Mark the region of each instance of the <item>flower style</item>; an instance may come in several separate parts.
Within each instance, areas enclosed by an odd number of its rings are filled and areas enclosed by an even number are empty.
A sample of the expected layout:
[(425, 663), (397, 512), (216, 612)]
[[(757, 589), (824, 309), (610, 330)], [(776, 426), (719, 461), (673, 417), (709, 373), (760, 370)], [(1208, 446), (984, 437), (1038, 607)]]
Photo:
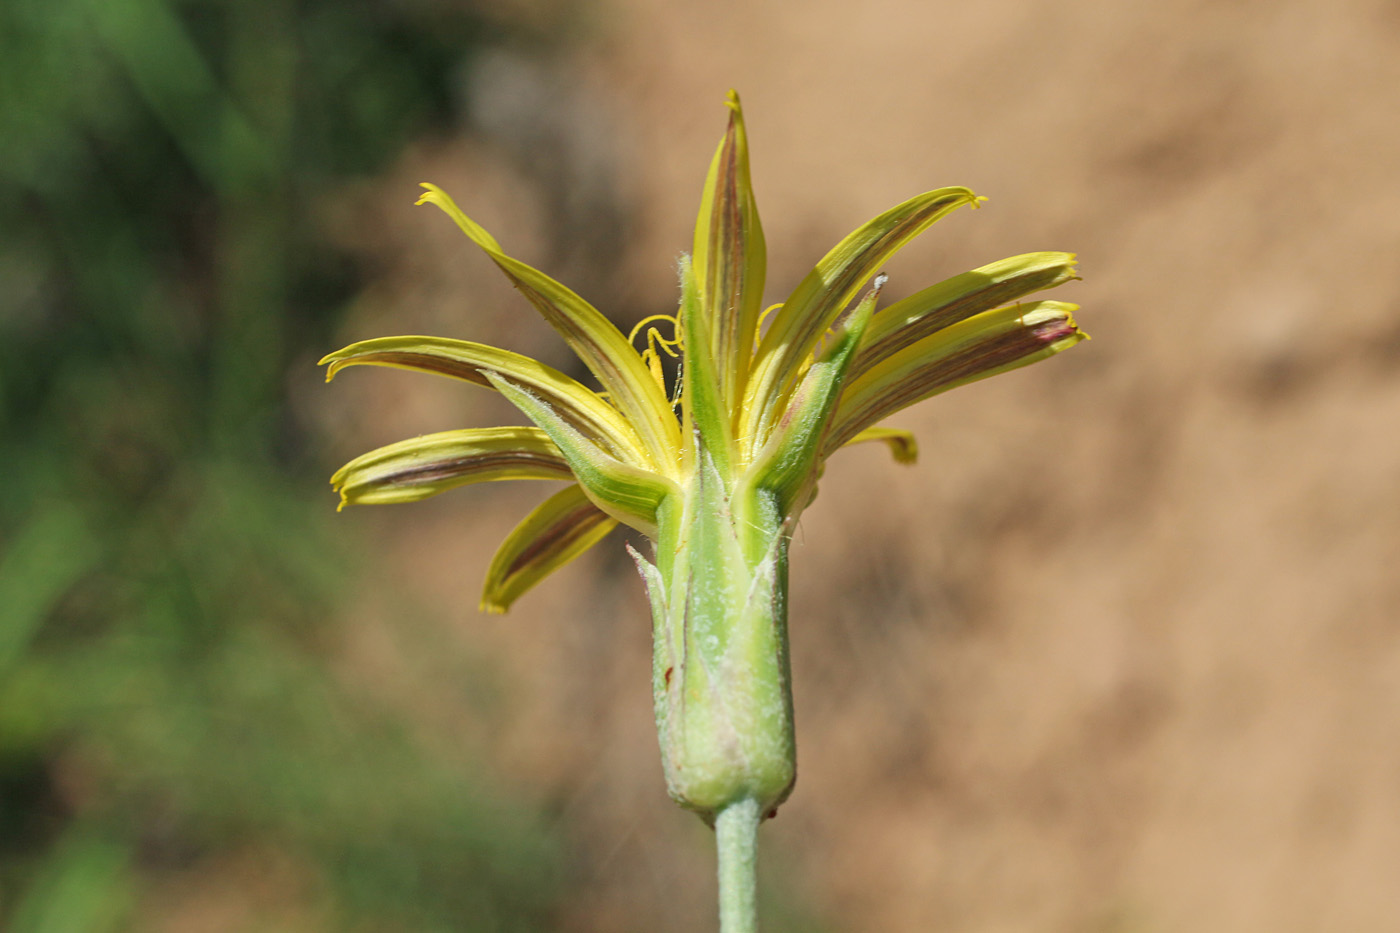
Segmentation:
[[(794, 523), (812, 498), (825, 460), (843, 445), (884, 441), (900, 462), (913, 462), (917, 449), (910, 433), (877, 425), (887, 417), (931, 395), (1049, 357), (1085, 339), (1073, 320), (1071, 303), (1023, 298), (1077, 277), (1072, 254), (1036, 251), (967, 271), (876, 311), (885, 276), (877, 272), (892, 254), (943, 216), (981, 200), (965, 187), (947, 187), (918, 195), (871, 219), (835, 246), (782, 302), (763, 312), (766, 246), (750, 181), (746, 132), (738, 97), (729, 93), (729, 122), (704, 184), (692, 255), (680, 260), (680, 311), (645, 319), (629, 337), (570, 289), (511, 256), (440, 189), (430, 184), (419, 202), (437, 205), (488, 255), (566, 341), (598, 381), (598, 391), (524, 355), (462, 340), (407, 335), (363, 341), (325, 357), (329, 379), (345, 367), (366, 364), (433, 372), (496, 390), (521, 409), (531, 426), (454, 430), (406, 440), (355, 458), (331, 478), (344, 504), (416, 501), (470, 483), (519, 479), (564, 480), (569, 484), (543, 502), (505, 539), (487, 573), (482, 608), (499, 613), (540, 580), (600, 541), (619, 522), (639, 531), (655, 545), (651, 559), (632, 551), (647, 587), (655, 621), (654, 697), (668, 786), (676, 800), (709, 820), (741, 802), (760, 817), (771, 813), (790, 791), (796, 773), (786, 634), (787, 549)], [(678, 371), (669, 388), (660, 356), (678, 357)]]

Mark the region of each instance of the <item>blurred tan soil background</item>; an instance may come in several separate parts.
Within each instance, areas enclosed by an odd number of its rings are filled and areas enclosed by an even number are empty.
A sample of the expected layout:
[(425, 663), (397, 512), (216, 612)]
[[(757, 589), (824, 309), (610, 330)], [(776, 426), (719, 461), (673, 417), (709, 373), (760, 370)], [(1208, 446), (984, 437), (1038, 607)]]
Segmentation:
[[(890, 422), (916, 432), (922, 456), (909, 468), (867, 445), (834, 456), (793, 545), (790, 612), (799, 754), (797, 790), (761, 835), (762, 899), (769, 929), (974, 933), (1342, 933), (1400, 929), (1400, 4), (1394, 0), (1108, 3), (995, 0), (980, 3), (607, 0), (587, 5), (523, 0), (466, 7), (511, 35), (463, 66), (461, 118), (415, 140), (382, 171), (325, 200), (314, 223), (371, 271), (325, 351), (368, 337), (419, 332), (506, 346), (577, 373), (564, 344), (441, 214), (412, 206), (421, 180), (440, 184), (511, 253), (573, 287), (623, 326), (676, 306), (675, 258), (689, 248), (704, 172), (725, 125), (724, 91), (742, 94), (769, 257), (767, 303), (780, 301), (825, 251), (863, 221), (921, 190), (965, 184), (990, 201), (942, 220), (890, 263), (887, 301), (1003, 256), (1050, 248), (1078, 252), (1083, 280), (1056, 289), (1094, 339), (1061, 357), (924, 402)], [(650, 705), (650, 621), (641, 585), (617, 535), (525, 596), (506, 617), (475, 611), (493, 548), (546, 491), (541, 484), (493, 484), (405, 507), (346, 509), (334, 533), (368, 555), (341, 612), (316, 637), (338, 684), (405, 717), (414, 741), (447, 759), (471, 761), (540, 818), (563, 858), (548, 924), (566, 933), (714, 929), (713, 835), (666, 799)], [(323, 388), (311, 354), (286, 371), (284, 389), (313, 434), (325, 473), (371, 447), (429, 431), (522, 422), (502, 400), (472, 387), (391, 370), (350, 371)], [(256, 847), (144, 891), (133, 928), (185, 933), (343, 929), (316, 908), (318, 885)]]
[[(515, 253), (538, 263), (626, 322), (674, 304), (673, 257), (687, 246), (703, 173), (724, 119), (722, 92), (738, 87), (749, 119), (755, 184), (770, 249), (769, 301), (778, 301), (824, 251), (861, 221), (921, 189), (965, 183), (991, 201), (941, 222), (890, 266), (892, 298), (1005, 255), (1044, 248), (1078, 251), (1084, 280), (1060, 287), (1095, 340), (1058, 359), (923, 403), (894, 422), (917, 432), (923, 456), (908, 469), (867, 448), (834, 457), (793, 548), (791, 624), (800, 757), (798, 790), (764, 834), (768, 895), (837, 929), (908, 931), (1352, 931), (1400, 928), (1400, 242), (1400, 6), (1393, 2), (1169, 3), (794, 4), (765, 0), (700, 5), (619, 0), (588, 11), (523, 10), (590, 36), (565, 60), (503, 50), (476, 106), (497, 128), (496, 146), (431, 145), (412, 153), (371, 201), (363, 242), (392, 268), (346, 338), (422, 330), (496, 342), (563, 364), (565, 352), (441, 218), (408, 208), (419, 177), (444, 185)], [(708, 840), (663, 797), (646, 687), (648, 620), (639, 586), (611, 541), (496, 619), (470, 611), (491, 548), (534, 498), (493, 489), (342, 520), (376, 529), (399, 581), (442, 609), (455, 645), (491, 658), (513, 690), (483, 729), (492, 759), (526, 786), (561, 799), (561, 817), (591, 855), (568, 929), (709, 929)], [(345, 454), (416, 431), (495, 421), (501, 406), (416, 379), (359, 374), (319, 400)], [(568, 176), (570, 197), (612, 185), (623, 222), (549, 190)], [(365, 620), (371, 631), (394, 623), (382, 609)], [(554, 162), (533, 177), (523, 153)]]

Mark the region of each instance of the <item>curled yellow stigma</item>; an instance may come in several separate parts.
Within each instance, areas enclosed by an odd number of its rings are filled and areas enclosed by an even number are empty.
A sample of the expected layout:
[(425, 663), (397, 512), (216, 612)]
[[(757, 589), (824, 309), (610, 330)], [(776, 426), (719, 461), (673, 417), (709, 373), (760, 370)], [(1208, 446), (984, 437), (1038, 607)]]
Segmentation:
[[(641, 351), (640, 356), (658, 385), (665, 391), (665, 383), (659, 357), (661, 351), (673, 358), (679, 358), (684, 348), (677, 316), (663, 313), (658, 313), (643, 318), (634, 325), (627, 338), (629, 344), (634, 344), (639, 333), (646, 328), (647, 348)], [(647, 327), (652, 321), (665, 321), (671, 325), (673, 336), (669, 339), (663, 336), (655, 326)]]

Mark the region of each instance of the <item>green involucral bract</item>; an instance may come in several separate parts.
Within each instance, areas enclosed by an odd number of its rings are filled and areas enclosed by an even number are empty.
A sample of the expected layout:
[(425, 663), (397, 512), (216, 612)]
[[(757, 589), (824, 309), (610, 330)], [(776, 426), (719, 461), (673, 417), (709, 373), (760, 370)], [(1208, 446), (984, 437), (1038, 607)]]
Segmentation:
[[(918, 451), (912, 434), (878, 423), (930, 395), (1055, 355), (1085, 339), (1067, 302), (1022, 299), (1076, 278), (1074, 256), (1060, 252), (1027, 253), (954, 276), (881, 309), (882, 265), (910, 240), (959, 208), (982, 200), (965, 187), (942, 188), (911, 198), (860, 226), (827, 254), (762, 324), (766, 247), (750, 178), (747, 135), (738, 97), (729, 93), (729, 122), (704, 183), (692, 255), (680, 260), (680, 303), (676, 315), (654, 315), (671, 334), (649, 327), (641, 348), (578, 294), (517, 259), (434, 185), (419, 200), (441, 208), (490, 257), (576, 353), (597, 381), (597, 390), (525, 356), (467, 341), (423, 336), (364, 340), (326, 357), (328, 379), (345, 366), (369, 364), (437, 373), (502, 393), (532, 425), (450, 431), (400, 442), (353, 459), (331, 479), (345, 504), (412, 502), (467, 483), (513, 479), (567, 481), (511, 533), (488, 570), (481, 607), (500, 612), (541, 580), (597, 543), (619, 522), (651, 539), (650, 558), (632, 549), (653, 610), (655, 711), (668, 788), (678, 802), (708, 820), (741, 802), (768, 816), (790, 794), (796, 772), (786, 618), (788, 542), (800, 513), (812, 501), (825, 459), (847, 444), (883, 441), (899, 463), (912, 463)], [(667, 386), (657, 354), (678, 355), (677, 385)]]

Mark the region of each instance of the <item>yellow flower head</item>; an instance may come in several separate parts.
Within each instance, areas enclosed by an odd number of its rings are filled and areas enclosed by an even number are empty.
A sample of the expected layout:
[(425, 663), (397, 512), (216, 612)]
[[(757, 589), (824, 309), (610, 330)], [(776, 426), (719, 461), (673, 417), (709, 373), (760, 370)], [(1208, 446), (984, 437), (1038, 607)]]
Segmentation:
[[(1047, 251), (1016, 256), (955, 276), (877, 311), (885, 260), (937, 220), (980, 199), (964, 187), (947, 187), (918, 195), (871, 219), (835, 246), (782, 303), (762, 312), (767, 251), (750, 181), (746, 133), (738, 96), (729, 93), (729, 123), (705, 181), (691, 258), (681, 259), (681, 304), (676, 316), (661, 315), (674, 332), (648, 328), (643, 349), (574, 291), (504, 252), (497, 241), (432, 184), (418, 202), (437, 205), (490, 257), (583, 361), (601, 388), (593, 389), (531, 358), (482, 344), (447, 338), (408, 336), (366, 340), (327, 356), (328, 380), (346, 366), (369, 364), (432, 372), (500, 391), (532, 422), (531, 426), (463, 429), (419, 437), (370, 452), (346, 464), (331, 480), (345, 504), (415, 501), (468, 483), (512, 479), (568, 480), (571, 484), (539, 505), (506, 539), (488, 571), (482, 607), (500, 612), (541, 579), (595, 544), (619, 521), (658, 541), (665, 512), (708, 477), (727, 503), (750, 503), (787, 531), (811, 498), (824, 460), (843, 445), (871, 440), (885, 441), (900, 461), (913, 461), (916, 446), (909, 433), (876, 425), (906, 406), (956, 386), (1046, 358), (1085, 339), (1073, 321), (1074, 304), (1022, 298), (1075, 278), (1073, 255)], [(676, 384), (668, 389), (658, 358), (660, 352), (680, 357)]]

